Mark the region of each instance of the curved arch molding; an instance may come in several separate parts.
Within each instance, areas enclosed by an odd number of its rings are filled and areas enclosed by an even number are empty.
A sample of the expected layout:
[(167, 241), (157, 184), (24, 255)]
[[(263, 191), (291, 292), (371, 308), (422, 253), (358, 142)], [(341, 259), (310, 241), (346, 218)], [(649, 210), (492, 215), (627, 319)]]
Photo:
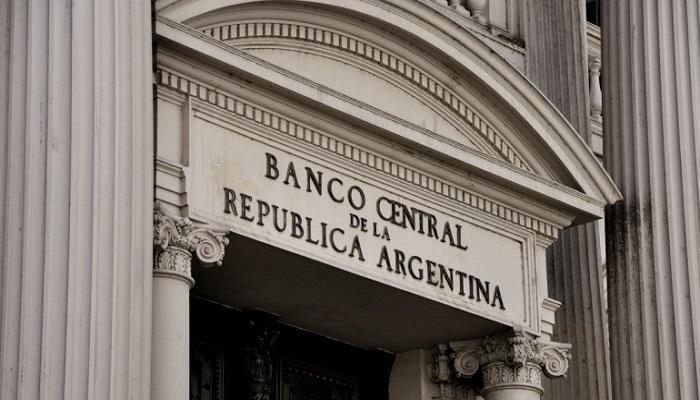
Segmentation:
[[(531, 333), (551, 332), (556, 304), (547, 298), (546, 250), (564, 227), (602, 217), (605, 206), (621, 198), (618, 191), (573, 127), (529, 81), (479, 39), (420, 1), (318, 0), (276, 2), (241, 0), (162, 0), (157, 2), (157, 68), (155, 77), (158, 99), (156, 198), (164, 205), (181, 208), (191, 219), (227, 226), (231, 231), (506, 325), (525, 327)], [(417, 278), (397, 279), (388, 264), (387, 247), (437, 258), (462, 278), (468, 273), (499, 288), (499, 297), (482, 303), (448, 284), (438, 290)], [(405, 214), (444, 226), (442, 236), (397, 223), (380, 210), (380, 204), (399, 204)], [(298, 232), (305, 216), (307, 238), (263, 221), (271, 211), (296, 212)], [(350, 205), (350, 191), (343, 193), (346, 203), (332, 195), (332, 184), (353, 189), (363, 205)], [(332, 252), (324, 245), (329, 228), (348, 241)], [(248, 207), (257, 200), (258, 220), (232, 210)], [(309, 175), (321, 182), (321, 172), (329, 186), (314, 195)], [(292, 168), (306, 175), (305, 186), (288, 182)], [(374, 236), (357, 226), (359, 219), (375, 225)], [(311, 232), (319, 232), (324, 239), (311, 238)], [(272, 158), (278, 171), (270, 174)]]
[[(394, 70), (433, 95), (436, 101), (463, 116), (471, 127), (485, 137), (509, 163), (526, 172), (533, 168), (523, 159), (546, 160), (551, 174), (541, 168), (533, 172), (584, 194), (596, 203), (600, 211), (604, 205), (620, 200), (619, 193), (588, 147), (556, 108), (521, 74), (475, 36), (419, 2), (358, 0), (350, 2), (335, 0), (313, 0), (302, 2), (284, 2), (285, 8), (294, 3), (317, 7), (330, 14), (334, 13), (358, 21), (382, 21), (382, 29), (397, 37), (411, 38), (415, 41), (415, 48), (427, 49), (440, 57), (438, 61), (455, 69), (457, 74), (471, 77), (479, 83), (479, 89), (489, 90), (486, 96), (508, 106), (501, 113), (513, 115), (507, 118), (521, 124), (518, 130), (524, 143), (533, 144), (533, 148), (517, 150), (535, 153), (529, 157), (519, 154), (486, 119), (475, 113), (468, 113), (469, 103), (446, 88), (444, 84), (431, 78), (432, 74), (410, 66), (394, 55), (371, 46), (358, 46), (361, 41), (351, 44), (351, 36), (318, 28), (306, 29), (301, 39), (318, 44), (337, 47)], [(156, 3), (157, 14), (174, 22), (195, 25), (197, 20), (248, 5), (265, 5), (266, 2), (243, 0), (163, 0)], [(275, 29), (273, 25), (246, 25), (243, 29), (232, 21), (220, 21), (212, 26), (203, 28), (211, 36), (224, 41), (248, 36), (292, 36), (292, 20), (288, 25), (290, 30)], [(228, 26), (237, 26), (234, 36)], [(564, 175), (571, 179), (552, 179)], [(522, 189), (533, 189), (532, 184)], [(595, 212), (595, 216), (601, 216), (602, 212)]]

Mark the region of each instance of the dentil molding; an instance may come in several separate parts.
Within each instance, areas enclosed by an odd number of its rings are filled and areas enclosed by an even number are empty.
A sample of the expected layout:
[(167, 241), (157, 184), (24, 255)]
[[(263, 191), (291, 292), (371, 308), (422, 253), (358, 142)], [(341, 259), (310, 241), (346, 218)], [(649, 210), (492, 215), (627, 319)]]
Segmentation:
[[(304, 43), (311, 43), (340, 51), (381, 66), (388, 71), (402, 77), (404, 81), (418, 88), (436, 100), (455, 114), (457, 118), (465, 122), (476, 132), (506, 161), (518, 168), (531, 172), (533, 169), (526, 162), (524, 158), (509, 142), (505, 137), (457, 93), (418, 66), (386, 49), (355, 36), (318, 25), (298, 23), (293, 21), (252, 20), (217, 24), (200, 28), (201, 32), (215, 39), (234, 46), (241, 40), (258, 39), (283, 39)], [(276, 40), (275, 47), (284, 44)]]
[(194, 79), (159, 66), (156, 73), (157, 83), (160, 91), (166, 88), (226, 112), (232, 117), (240, 118), (321, 150), (333, 153), (343, 158), (360, 164), (371, 169), (394, 177), (404, 182), (421, 188), (439, 196), (458, 201), (464, 205), (487, 213), (493, 216), (533, 231), (555, 241), (559, 234), (559, 227), (508, 206), (409, 167), (327, 134), (308, 126), (244, 100), (235, 95), (202, 83)]

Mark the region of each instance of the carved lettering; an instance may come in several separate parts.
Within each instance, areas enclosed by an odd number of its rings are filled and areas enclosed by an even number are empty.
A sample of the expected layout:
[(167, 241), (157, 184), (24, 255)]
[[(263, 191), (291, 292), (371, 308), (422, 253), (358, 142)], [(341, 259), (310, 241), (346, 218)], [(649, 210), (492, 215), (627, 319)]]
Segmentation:
[(357, 186), (352, 186), (348, 191), (348, 195), (349, 205), (356, 210), (360, 210), (364, 207), (366, 200), (364, 192)]
[(387, 271), (392, 272), (393, 270), (391, 266), (391, 263), (389, 259), (388, 252), (386, 246), (383, 246), (381, 250), (380, 256), (379, 260), (377, 264), (377, 267), (381, 268), (386, 267)]
[(328, 189), (327, 189), (329, 196), (333, 201), (337, 203), (341, 203), (344, 201), (344, 197), (337, 197), (334, 190), (334, 184), (338, 183), (338, 186), (342, 186), (343, 182), (338, 178), (334, 177), (329, 180), (328, 185)]
[(358, 237), (354, 236), (352, 241), (351, 248), (349, 253), (349, 257), (355, 257), (355, 254), (357, 254), (357, 258), (361, 261), (365, 261), (360, 242)]
[(234, 193), (231, 189), (225, 188), (224, 187), (225, 197), (225, 202), (224, 213), (231, 214), (231, 213), (235, 216), (239, 215), (238, 214), (236, 210), (235, 203), (236, 198), (235, 191)]
[[(500, 310), (506, 310), (503, 300), (500, 287), (491, 283), (457, 269), (444, 265), (433, 260), (414, 255), (410, 255), (402, 250), (394, 249), (392, 258), (390, 249), (386, 246), (382, 246), (376, 267), (390, 272), (408, 277), (420, 282), (452, 292), (459, 296), (464, 297)], [(489, 290), (493, 286), (493, 296)]]
[(290, 177), (293, 180), (293, 184), (295, 188), (299, 189), (300, 187), (296, 174), (295, 167), (294, 169), (294, 164), (290, 162), (288, 165), (287, 172), (284, 182), (284, 184), (288, 185), (290, 181)]
[(435, 270), (436, 264), (434, 261), (430, 260), (426, 260), (427, 272), (427, 283), (434, 286), (438, 286), (440, 284), (439, 283), (436, 279), (436, 272)]
[(307, 176), (307, 192), (312, 192), (311, 188), (312, 184), (318, 195), (322, 195), (322, 181), (323, 171), (318, 171), (314, 172), (310, 167), (305, 167), (306, 172)]
[[(458, 224), (452, 224), (448, 221), (442, 222), (442, 234), (438, 234), (438, 218), (433, 214), (415, 207), (410, 207), (396, 200), (393, 200), (385, 196), (380, 196), (375, 203), (375, 208), (377, 216), (382, 220), (402, 228), (409, 229), (417, 233), (437, 240), (450, 246), (466, 251), (468, 246), (462, 243), (462, 226)], [(456, 238), (454, 232), (456, 232)]]
[(241, 201), (241, 218), (248, 221), (253, 221), (254, 217), (249, 214), (251, 210), (252, 197), (246, 194), (241, 193), (240, 195)]
[(421, 265), (423, 261), (421, 257), (417, 256), (412, 256), (409, 258), (408, 265), (408, 269), (410, 274), (413, 279), (419, 280), (423, 280), (423, 270), (419, 268), (417, 269), (418, 273), (415, 273), (416, 269), (414, 269), (414, 263)]
[(265, 201), (257, 199), (258, 210), (257, 217), (258, 220), (257, 225), (262, 226), (260, 227), (264, 226), (263, 219), (270, 214), (270, 207)]
[(273, 155), (269, 153), (266, 153), (266, 171), (265, 176), (270, 179), (274, 180), (279, 177), (279, 171), (277, 168), (277, 158)]
[[(295, 161), (281, 154), (266, 152), (263, 176), (275, 184), (302, 193), (306, 201), (321, 201), (326, 203), (318, 206), (324, 209), (330, 206), (345, 208), (349, 219), (341, 226), (320, 220), (317, 215), (310, 215), (288, 206), (283, 207), (285, 199), (256, 198), (248, 193), (238, 192), (229, 187), (223, 187), (224, 213), (245, 223), (285, 237), (289, 240), (336, 255), (343, 255), (357, 262), (366, 262), (367, 253), (362, 240), (383, 240), (390, 243), (394, 230), (422, 236), (426, 240), (433, 241), (440, 246), (445, 245), (463, 251), (467, 251), (464, 226), (448, 215), (433, 212), (411, 205), (388, 194), (378, 196), (371, 191), (365, 191), (362, 184), (300, 161)], [(488, 306), (494, 309), (507, 310), (500, 286), (439, 260), (441, 252), (436, 250), (435, 254), (411, 254), (411, 249), (384, 246), (369, 247), (371, 262), (376, 261), (376, 267), (392, 274), (394, 278), (419, 282), (471, 302)], [(399, 239), (404, 241), (405, 234), (401, 232)]]
[[(278, 233), (287, 233), (291, 238), (302, 240), (307, 243), (324, 248), (329, 248), (340, 254), (345, 254), (349, 257), (365, 262), (365, 255), (358, 235), (348, 236), (343, 228), (335, 227), (330, 228), (326, 222), (318, 222), (312, 217), (302, 215), (294, 211), (257, 199), (245, 193), (236, 193), (232, 188), (224, 188), (225, 200), (226, 198), (224, 213), (227, 209), (234, 215), (245, 221), (252, 223), (258, 226), (264, 226), (272, 220), (272, 224)], [(256, 211), (253, 211), (253, 204), (257, 204)], [(240, 214), (234, 211), (241, 209)]]

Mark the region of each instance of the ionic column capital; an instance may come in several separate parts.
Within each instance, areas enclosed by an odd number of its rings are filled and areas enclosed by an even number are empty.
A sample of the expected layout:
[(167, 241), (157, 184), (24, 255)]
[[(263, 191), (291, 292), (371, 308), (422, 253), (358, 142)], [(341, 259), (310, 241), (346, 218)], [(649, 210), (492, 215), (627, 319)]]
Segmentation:
[(474, 377), (480, 369), (483, 376), (483, 394), (502, 388), (512, 388), (517, 387), (538, 392), (543, 395), (542, 382), (542, 372), (549, 377), (560, 377), (565, 375), (568, 369), (570, 356), (569, 351), (572, 345), (540, 339), (521, 331), (517, 331), (513, 334), (494, 337), (487, 337), (481, 340), (456, 344), (454, 366), (457, 376), (467, 378)]
[(165, 275), (187, 281), (189, 285), (193, 287), (194, 281), (191, 275), (191, 262), (193, 253), (204, 267), (221, 266), (225, 253), (225, 248), (229, 242), (224, 230), (193, 223), (189, 218), (167, 215), (157, 204), (154, 213), (154, 261), (153, 272), (157, 275)]

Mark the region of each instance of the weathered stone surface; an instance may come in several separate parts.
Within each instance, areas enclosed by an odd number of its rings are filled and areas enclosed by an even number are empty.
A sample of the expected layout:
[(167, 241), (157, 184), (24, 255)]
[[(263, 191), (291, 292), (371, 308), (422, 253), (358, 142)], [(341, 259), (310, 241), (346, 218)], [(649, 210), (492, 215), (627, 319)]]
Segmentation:
[(488, 399), (497, 398), (516, 398), (520, 395), (537, 399), (545, 392), (542, 384), (543, 374), (551, 378), (560, 378), (566, 374), (569, 368), (570, 353), (571, 345), (534, 337), (524, 332), (516, 331), (515, 333), (464, 342), (451, 343), (451, 347), (455, 350), (454, 361), (454, 368), (457, 378), (471, 378), (481, 374), (481, 395)]
[[(602, 255), (600, 241), (604, 240), (600, 232), (602, 224), (589, 223), (583, 226), (572, 227), (563, 231), (559, 238), (548, 251), (548, 273), (549, 295), (562, 303), (556, 315), (553, 339), (573, 343), (571, 365), (567, 380), (545, 380), (545, 398), (561, 398), (586, 400), (599, 399), (609, 399), (609, 366), (606, 331), (607, 322), (605, 294), (603, 290)], [(527, 75), (547, 96), (567, 118), (582, 138), (592, 147), (594, 138), (589, 127), (588, 55), (586, 50), (585, 17), (580, 3), (565, 0), (550, 1), (528, 1), (529, 19), (527, 62), (528, 66)]]
[(700, 218), (698, 212), (700, 193), (700, 80), (699, 11), (697, 2), (687, 1), (618, 0), (603, 2), (603, 113), (605, 137), (605, 164), (624, 195), (624, 201), (609, 209), (607, 216), (607, 235), (613, 399), (696, 399), (700, 394), (700, 256)]
[(35, 0), (9, 0), (0, 3), (0, 188), (0, 365), (0, 400), (56, 399), (148, 399), (150, 388), (151, 293), (152, 257), (153, 142), (151, 16), (151, 2), (138, 0), (103, 1)]

